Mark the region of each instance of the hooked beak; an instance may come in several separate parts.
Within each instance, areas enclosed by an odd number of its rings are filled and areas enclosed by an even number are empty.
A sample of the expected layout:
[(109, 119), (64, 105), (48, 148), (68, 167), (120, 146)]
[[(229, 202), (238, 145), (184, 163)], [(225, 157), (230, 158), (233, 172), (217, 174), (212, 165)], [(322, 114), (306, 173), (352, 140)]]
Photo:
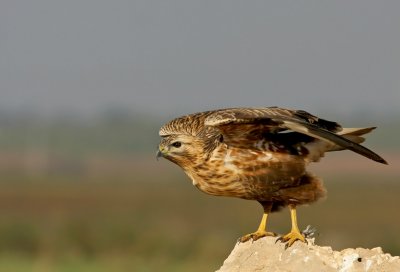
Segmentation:
[(163, 154), (161, 150), (159, 149), (156, 154), (156, 156), (157, 162), (159, 158), (164, 156), (163, 155)]

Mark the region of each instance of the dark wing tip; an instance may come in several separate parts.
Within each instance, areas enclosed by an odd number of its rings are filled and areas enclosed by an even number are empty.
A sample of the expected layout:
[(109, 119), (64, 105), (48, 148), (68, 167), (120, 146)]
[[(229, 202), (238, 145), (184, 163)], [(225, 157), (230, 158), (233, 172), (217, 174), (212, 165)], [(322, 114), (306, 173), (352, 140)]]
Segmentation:
[(378, 160), (377, 158), (375, 161), (383, 164), (388, 165), (388, 162), (382, 158), (380, 156)]
[(347, 149), (351, 150), (372, 160), (383, 164), (388, 165), (388, 162), (380, 156), (374, 152), (363, 146), (355, 143), (354, 144), (347, 147)]

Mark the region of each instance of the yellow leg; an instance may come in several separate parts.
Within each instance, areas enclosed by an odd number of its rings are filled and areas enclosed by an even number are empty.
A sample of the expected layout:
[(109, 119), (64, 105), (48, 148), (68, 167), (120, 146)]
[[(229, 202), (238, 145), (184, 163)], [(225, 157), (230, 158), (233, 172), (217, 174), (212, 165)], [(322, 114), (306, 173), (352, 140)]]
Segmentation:
[(299, 240), (303, 242), (306, 242), (305, 238), (300, 232), (299, 227), (298, 229), (296, 210), (296, 206), (294, 205), (289, 205), (290, 212), (291, 216), (292, 227), (290, 232), (284, 236), (277, 239), (277, 241), (279, 240), (283, 242), (287, 242), (286, 247), (290, 247), (295, 241)]
[(254, 241), (266, 236), (276, 236), (276, 234), (272, 232), (268, 232), (266, 231), (266, 227), (268, 215), (270, 213), (271, 207), (270, 205), (264, 206), (263, 204), (264, 208), (264, 213), (259, 226), (257, 230), (253, 233), (248, 234), (240, 238), (239, 237), (239, 242), (245, 242), (251, 239)]

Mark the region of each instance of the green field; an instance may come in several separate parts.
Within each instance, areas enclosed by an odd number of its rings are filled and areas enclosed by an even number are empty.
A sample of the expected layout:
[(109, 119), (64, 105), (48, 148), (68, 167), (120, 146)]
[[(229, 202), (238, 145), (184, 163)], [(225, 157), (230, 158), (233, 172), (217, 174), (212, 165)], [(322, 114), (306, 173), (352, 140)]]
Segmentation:
[[(217, 269), (232, 249), (238, 237), (255, 229), (261, 216), (261, 208), (254, 202), (236, 199), (212, 197), (201, 193), (191, 185), (187, 178), (171, 165), (170, 171), (145, 175), (143, 171), (131, 177), (106, 177), (102, 179), (90, 177), (60, 178), (15, 176), (2, 178), (0, 185), (0, 271), (190, 271), (209, 271)], [(371, 247), (382, 246), (385, 252), (400, 255), (398, 198), (400, 185), (391, 175), (378, 182), (371, 182), (371, 177), (354, 176), (350, 177), (339, 176), (327, 178), (328, 199), (317, 204), (299, 209), (299, 223), (303, 229), (309, 224), (317, 228), (317, 244), (333, 246), (336, 250), (346, 247)], [(288, 232), (290, 224), (288, 211), (284, 210), (270, 217), (269, 228), (278, 233)], [(161, 164), (163, 172), (166, 165)], [(163, 177), (155, 180), (155, 176)]]

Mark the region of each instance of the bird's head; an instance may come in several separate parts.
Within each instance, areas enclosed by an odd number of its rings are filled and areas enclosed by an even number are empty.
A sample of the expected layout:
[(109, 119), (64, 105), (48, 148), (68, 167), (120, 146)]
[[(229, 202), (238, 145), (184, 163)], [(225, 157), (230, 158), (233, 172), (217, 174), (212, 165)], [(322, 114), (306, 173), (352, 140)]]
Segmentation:
[(202, 140), (197, 137), (191, 135), (179, 134), (174, 134), (172, 135), (163, 136), (158, 148), (157, 157), (163, 157), (167, 159), (184, 168), (201, 163), (202, 158), (204, 153), (204, 144)]

